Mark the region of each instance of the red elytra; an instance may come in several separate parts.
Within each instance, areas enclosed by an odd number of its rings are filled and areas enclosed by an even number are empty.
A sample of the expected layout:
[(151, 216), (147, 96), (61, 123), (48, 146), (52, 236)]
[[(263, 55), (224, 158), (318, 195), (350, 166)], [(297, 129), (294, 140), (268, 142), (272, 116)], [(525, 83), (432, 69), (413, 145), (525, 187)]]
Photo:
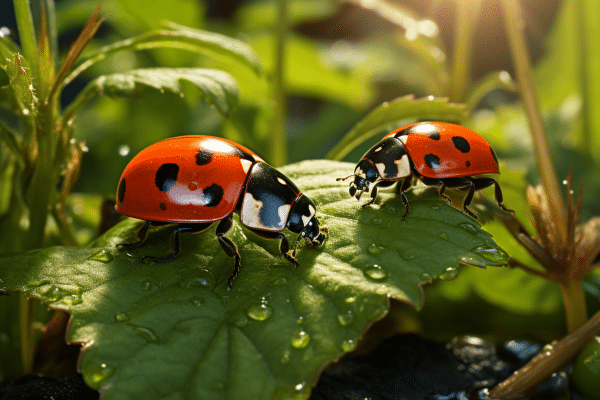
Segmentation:
[[(149, 146), (134, 157), (127, 166), (122, 174), (119, 185), (116, 208), (121, 214), (140, 219), (173, 223), (200, 222), (212, 222), (220, 220), (233, 212), (243, 189), (249, 169), (255, 161), (263, 161), (260, 157), (245, 147), (226, 139), (203, 136), (184, 136), (164, 140)], [(219, 202), (216, 196), (206, 197), (203, 192), (211, 186), (218, 182), (223, 191)]]
[(405, 209), (404, 220), (411, 210), (405, 194), (413, 185), (413, 177), (417, 178), (426, 185), (439, 187), (440, 195), (449, 200), (444, 194), (446, 186), (468, 192), (463, 202), (463, 211), (474, 218), (477, 218), (467, 207), (471, 202), (475, 191), (494, 185), (496, 202), (503, 211), (510, 211), (502, 203), (502, 193), (499, 185), (494, 179), (483, 177), (472, 177), (477, 174), (499, 173), (497, 157), (488, 142), (476, 132), (458, 125), (442, 122), (419, 122), (398, 129), (388, 134), (364, 154), (356, 166), (354, 174), (338, 180), (354, 177), (354, 181), (350, 184), (349, 191), (350, 195), (360, 199), (362, 193), (369, 192), (372, 183), (371, 198), (363, 207), (373, 204), (376, 199), (378, 188), (391, 186), (400, 180), (398, 187)]
[[(454, 124), (441, 122), (433, 123), (415, 123), (396, 130), (386, 135), (384, 139), (391, 137), (399, 138), (403, 143), (416, 169), (421, 175), (432, 178), (444, 178), (470, 176), (491, 173), (499, 173), (497, 158), (489, 143), (481, 136), (468, 128)], [(435, 169), (428, 165), (436, 160), (433, 156), (437, 157), (440, 161)], [(439, 139), (431, 139), (434, 135), (439, 135)]]

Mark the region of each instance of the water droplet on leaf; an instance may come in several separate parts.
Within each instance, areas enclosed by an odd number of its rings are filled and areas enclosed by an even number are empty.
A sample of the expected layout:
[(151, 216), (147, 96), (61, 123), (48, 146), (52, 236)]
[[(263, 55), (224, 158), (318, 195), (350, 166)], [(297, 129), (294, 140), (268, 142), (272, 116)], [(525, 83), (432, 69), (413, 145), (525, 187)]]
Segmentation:
[(152, 343), (157, 343), (160, 341), (159, 340), (154, 331), (148, 328), (138, 326), (134, 326), (132, 325), (134, 328), (134, 333), (146, 340), (147, 342)]
[(341, 346), (342, 350), (346, 352), (348, 352), (352, 351), (356, 348), (357, 344), (355, 340), (351, 339), (346, 340), (342, 341)]
[(364, 275), (369, 278), (375, 280), (381, 280), (386, 278), (387, 276), (387, 271), (382, 267), (378, 265), (375, 265), (367, 267), (363, 270)]
[(448, 267), (443, 271), (439, 274), (439, 278), (443, 280), (449, 281), (454, 279), (457, 277), (458, 273), (458, 268), (456, 267)]
[(83, 377), (86, 384), (93, 389), (98, 390), (106, 380), (112, 376), (115, 370), (114, 368), (103, 363), (101, 364), (88, 364), (83, 366), (82, 371)]
[(249, 307), (247, 311), (248, 311), (248, 316), (253, 319), (259, 321), (264, 321), (270, 318), (273, 314), (273, 307), (263, 302), (261, 304)]
[(472, 234), (477, 234), (478, 230), (476, 226), (471, 223), (465, 222), (459, 224), (459, 227), (468, 232)]
[(142, 290), (147, 291), (154, 290), (152, 289), (159, 287), (151, 281), (150, 280), (146, 280), (142, 282)]
[(300, 349), (301, 348), (305, 348), (308, 344), (310, 341), (310, 336), (305, 332), (304, 331), (300, 331), (292, 337), (291, 341), (291, 345), (296, 348)]
[(90, 260), (99, 261), (104, 263), (108, 263), (112, 261), (114, 258), (112, 254), (106, 250), (103, 249), (95, 253), (89, 257), (87, 258)]
[(381, 253), (382, 250), (384, 250), (384, 247), (375, 245), (374, 243), (368, 246), (367, 251), (371, 254), (377, 254)]
[(508, 256), (505, 252), (500, 249), (487, 246), (478, 246), (470, 250), (473, 252), (481, 256), (487, 260), (491, 262), (498, 263), (506, 262), (508, 260)]
[(343, 326), (347, 326), (351, 324), (354, 320), (354, 316), (353, 311), (349, 310), (344, 313), (338, 315), (338, 319), (339, 323)]

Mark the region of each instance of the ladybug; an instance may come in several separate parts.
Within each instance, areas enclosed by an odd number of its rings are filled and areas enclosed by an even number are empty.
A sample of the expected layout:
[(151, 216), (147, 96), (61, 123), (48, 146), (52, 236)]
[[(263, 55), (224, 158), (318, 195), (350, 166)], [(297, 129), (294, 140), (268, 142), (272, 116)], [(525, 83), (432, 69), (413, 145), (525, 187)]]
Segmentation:
[[(178, 233), (197, 233), (208, 229), (213, 223), (218, 222), (216, 233), (219, 244), (228, 256), (234, 258), (234, 269), (228, 280), (228, 289), (239, 272), (241, 259), (235, 244), (228, 238), (224, 236), (232, 226), (232, 213), (238, 213), (240, 222), (261, 237), (280, 240), (280, 251), (285, 258), (297, 266), (298, 262), (295, 257), (297, 244), (302, 237), (309, 247), (323, 243), (325, 237), (315, 216), (316, 207), (312, 200), (302, 193), (290, 179), (266, 163), (257, 155), (243, 146), (222, 138), (206, 136), (183, 136), (163, 140), (148, 147), (135, 156), (126, 167), (118, 183), (116, 209), (121, 214), (146, 221), (138, 231), (136, 242), (119, 244), (119, 248), (137, 248), (144, 243), (149, 227), (175, 223), (176, 227), (171, 239), (171, 253), (163, 257), (148, 257), (153, 262), (167, 262), (177, 257), (180, 251)], [(281, 231), (286, 228), (299, 234), (290, 253), (288, 240)]]
[(503, 198), (501, 188), (494, 179), (486, 177), (471, 177), (478, 174), (499, 173), (498, 159), (488, 142), (476, 132), (459, 125), (442, 122), (419, 122), (395, 130), (388, 134), (368, 151), (357, 164), (353, 175), (336, 180), (344, 180), (355, 177), (349, 188), (350, 195), (359, 199), (364, 192), (369, 192), (369, 187), (372, 183), (371, 198), (363, 207), (369, 206), (375, 201), (379, 187), (388, 187), (401, 180), (398, 186), (402, 201), (405, 207), (404, 221), (409, 213), (410, 207), (405, 192), (413, 186), (413, 177), (417, 178), (426, 185), (439, 187), (439, 194), (450, 202), (449, 197), (444, 195), (446, 187), (468, 192), (462, 204), (464, 212), (476, 219), (476, 215), (468, 209), (475, 191), (494, 185), (496, 202), (503, 211), (512, 212), (502, 204)]

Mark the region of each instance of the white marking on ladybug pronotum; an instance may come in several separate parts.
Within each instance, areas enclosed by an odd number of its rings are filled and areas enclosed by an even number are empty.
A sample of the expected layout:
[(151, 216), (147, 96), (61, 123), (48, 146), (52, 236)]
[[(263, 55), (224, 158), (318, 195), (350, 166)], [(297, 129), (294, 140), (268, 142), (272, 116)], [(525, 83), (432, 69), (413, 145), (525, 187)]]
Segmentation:
[(242, 167), (244, 172), (245, 173), (247, 174), (253, 164), (253, 162), (249, 160), (241, 158), (240, 161)]
[(281, 177), (277, 177), (277, 181), (281, 184), (285, 186), (287, 185), (287, 182), (283, 179)]
[(407, 154), (405, 154), (399, 159), (394, 161), (398, 169), (397, 178), (402, 178), (407, 176), (411, 174), (410, 165), (409, 159)]

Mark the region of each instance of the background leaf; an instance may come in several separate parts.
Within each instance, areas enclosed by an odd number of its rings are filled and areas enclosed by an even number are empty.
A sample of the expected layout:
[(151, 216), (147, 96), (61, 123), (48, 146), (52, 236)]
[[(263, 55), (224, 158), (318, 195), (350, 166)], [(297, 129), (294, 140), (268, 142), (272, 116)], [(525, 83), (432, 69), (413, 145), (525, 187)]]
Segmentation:
[(122, 73), (98, 77), (88, 85), (71, 104), (65, 113), (63, 118), (67, 121), (73, 118), (91, 97), (105, 94), (111, 97), (133, 97), (140, 94), (140, 86), (147, 86), (163, 92), (167, 90), (184, 96), (180, 82), (185, 81), (190, 82), (200, 89), (203, 94), (207, 99), (223, 116), (228, 117), (237, 105), (239, 91), (237, 83), (233, 77), (224, 71), (198, 68), (150, 68), (133, 70)]
[(225, 289), (233, 265), (214, 238), (214, 227), (198, 235), (182, 237), (182, 253), (176, 260), (165, 264), (139, 264), (141, 256), (164, 254), (170, 231), (168, 227), (151, 230), (148, 245), (129, 253), (115, 249), (116, 243), (132, 241), (141, 223), (132, 219), (125, 220), (86, 248), (54, 247), (0, 259), (0, 291), (21, 290), (73, 315), (67, 340), (87, 343), (81, 359), (81, 369), (88, 386), (103, 390), (103, 399), (153, 397), (209, 399), (232, 398), (240, 399), (281, 398), (292, 395), (306, 397), (321, 367), (354, 348), (368, 325), (388, 313), (388, 295), (419, 307), (424, 303), (421, 285), (437, 276), (446, 279), (455, 278), (459, 264), (485, 266), (506, 264), (507, 256), (475, 221), (450, 206), (433, 190), (410, 191), (411, 212), (406, 222), (402, 221), (402, 203), (392, 191), (384, 191), (373, 207), (363, 209), (334, 179), (353, 171), (353, 164), (322, 161), (309, 161), (281, 168), (317, 205), (320, 222), (329, 229), (329, 236), (323, 245), (310, 249), (302, 245), (297, 256), (301, 266), (296, 269), (279, 255), (277, 242), (261, 239), (236, 223), (228, 235), (238, 246), (242, 259), (242, 268), (230, 292)]

